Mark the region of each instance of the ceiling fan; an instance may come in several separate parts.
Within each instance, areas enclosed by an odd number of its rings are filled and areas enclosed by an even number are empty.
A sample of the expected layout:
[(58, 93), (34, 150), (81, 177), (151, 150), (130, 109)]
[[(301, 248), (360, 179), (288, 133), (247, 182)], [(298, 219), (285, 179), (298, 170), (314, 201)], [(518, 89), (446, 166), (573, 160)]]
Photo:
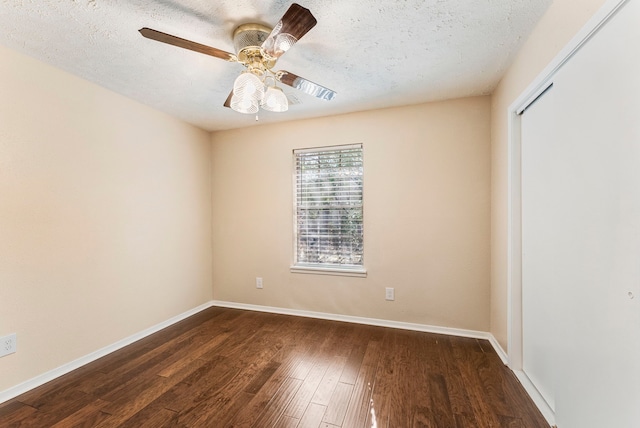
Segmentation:
[(332, 90), (284, 70), (272, 71), (278, 59), (312, 28), (316, 25), (317, 21), (308, 9), (293, 3), (278, 23), (273, 29), (261, 24), (251, 23), (241, 25), (234, 30), (233, 39), (236, 54), (231, 53), (145, 27), (139, 30), (144, 37), (232, 62), (238, 62), (246, 68), (234, 82), (234, 88), (223, 105), (239, 112), (249, 114), (257, 113), (260, 108), (268, 111), (281, 112), (288, 110), (287, 98), (280, 88), (275, 85), (277, 81), (311, 95), (326, 100), (332, 100), (337, 93)]

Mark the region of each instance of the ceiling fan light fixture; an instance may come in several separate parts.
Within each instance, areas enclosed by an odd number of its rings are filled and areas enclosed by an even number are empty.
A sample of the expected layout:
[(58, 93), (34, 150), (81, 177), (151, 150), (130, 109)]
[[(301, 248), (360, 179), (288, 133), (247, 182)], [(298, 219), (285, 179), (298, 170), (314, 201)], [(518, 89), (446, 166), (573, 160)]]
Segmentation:
[(275, 36), (271, 36), (267, 39), (263, 45), (263, 51), (267, 57), (277, 59), (281, 57), (285, 53), (298, 41), (296, 37), (290, 34), (286, 33), (282, 33)]
[(264, 97), (265, 89), (263, 82), (254, 74), (248, 71), (244, 71), (235, 81), (233, 91), (234, 97), (239, 100), (243, 100), (246, 99), (255, 101), (256, 106), (260, 103)]
[[(284, 70), (273, 71), (276, 61), (316, 25), (317, 21), (310, 10), (293, 2), (274, 28), (258, 23), (249, 23), (238, 25), (233, 34), (233, 42), (235, 49), (235, 54), (146, 27), (139, 29), (140, 34), (145, 38), (243, 65), (247, 69), (235, 80), (233, 90), (226, 99), (223, 105), (239, 112), (249, 114), (257, 113), (260, 108), (270, 111), (283, 112), (288, 110), (289, 101), (280, 88), (276, 88), (276, 81), (321, 99), (330, 100), (335, 97), (336, 92)], [(266, 83), (267, 78), (273, 78), (274, 83), (272, 87)]]
[(288, 101), (286, 96), (280, 88), (274, 86), (267, 88), (263, 101), (262, 100), (261, 107), (265, 110), (275, 112), (284, 112), (288, 110)]
[(253, 99), (249, 98), (243, 98), (233, 95), (231, 99), (230, 105), (231, 109), (237, 112), (247, 114), (253, 114), (257, 113), (259, 109), (259, 105), (257, 101)]

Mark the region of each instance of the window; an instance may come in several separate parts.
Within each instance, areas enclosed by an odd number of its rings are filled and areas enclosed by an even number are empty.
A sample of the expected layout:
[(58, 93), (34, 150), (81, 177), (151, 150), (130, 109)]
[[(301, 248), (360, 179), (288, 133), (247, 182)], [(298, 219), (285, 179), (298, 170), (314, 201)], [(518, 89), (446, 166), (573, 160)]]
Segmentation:
[(333, 273), (358, 276), (364, 276), (365, 272), (363, 265), (363, 155), (362, 144), (357, 145), (339, 146), (294, 151), (295, 174), (295, 225), (294, 272), (313, 271), (320, 273)]

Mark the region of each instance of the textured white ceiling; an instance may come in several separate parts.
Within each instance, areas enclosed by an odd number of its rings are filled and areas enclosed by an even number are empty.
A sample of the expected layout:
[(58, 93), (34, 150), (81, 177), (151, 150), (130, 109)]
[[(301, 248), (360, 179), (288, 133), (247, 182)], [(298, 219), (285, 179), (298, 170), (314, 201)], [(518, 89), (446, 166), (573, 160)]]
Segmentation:
[[(339, 94), (333, 101), (324, 101), (286, 87), (284, 92), (300, 101), (285, 113), (260, 113), (260, 123), (320, 116), (490, 93), (496, 85), (519, 47), (549, 5), (552, 0), (298, 0), (299, 4), (311, 10), (319, 23), (280, 60), (274, 69), (284, 69), (335, 90)], [(274, 26), (289, 6), (292, 0), (0, 0), (0, 43), (208, 130), (226, 129), (256, 125), (255, 116), (240, 114), (222, 106), (243, 66), (143, 38), (136, 30), (148, 27), (234, 53), (231, 35), (236, 26), (250, 21)]]

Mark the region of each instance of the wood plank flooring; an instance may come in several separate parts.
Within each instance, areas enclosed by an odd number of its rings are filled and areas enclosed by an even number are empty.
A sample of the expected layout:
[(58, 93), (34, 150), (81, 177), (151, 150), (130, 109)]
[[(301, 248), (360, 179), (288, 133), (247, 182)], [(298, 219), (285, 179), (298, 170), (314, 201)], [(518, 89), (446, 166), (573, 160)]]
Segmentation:
[(535, 428), (548, 426), (515, 377), (502, 363), (487, 341), (306, 318), (221, 308), (211, 308), (16, 398), (0, 405), (0, 427), (240, 427), (387, 428), (432, 427), (449, 428), (492, 427)]

